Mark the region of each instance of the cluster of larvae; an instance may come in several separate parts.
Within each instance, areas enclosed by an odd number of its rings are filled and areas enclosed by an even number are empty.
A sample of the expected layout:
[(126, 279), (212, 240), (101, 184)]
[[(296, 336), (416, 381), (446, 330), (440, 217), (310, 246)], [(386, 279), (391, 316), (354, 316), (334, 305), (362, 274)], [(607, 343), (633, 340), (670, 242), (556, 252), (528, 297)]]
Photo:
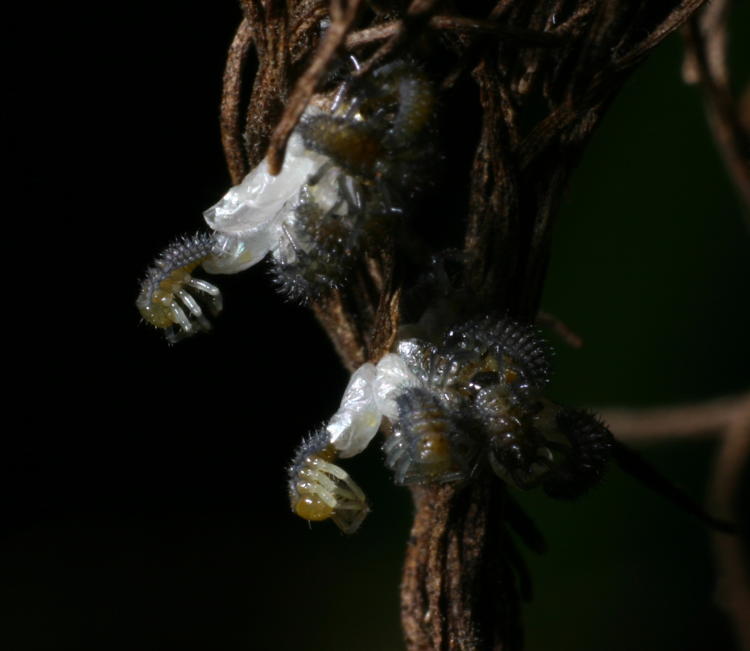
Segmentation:
[(613, 438), (608, 429), (591, 413), (553, 403), (543, 396), (549, 377), (549, 351), (532, 327), (509, 320), (483, 317), (448, 330), (437, 344), (412, 337), (399, 342), (394, 353), (387, 354), (376, 364), (366, 363), (353, 373), (338, 410), (325, 427), (301, 443), (289, 470), (289, 494), (293, 511), (310, 521), (331, 518), (346, 533), (354, 532), (369, 510), (363, 493), (345, 471), (334, 463), (337, 457), (346, 458), (362, 452), (376, 435), (383, 418), (389, 419), (392, 433), (383, 446), (387, 466), (393, 470), (396, 484), (464, 481), (488, 469), (507, 483), (526, 490), (539, 486), (551, 497), (575, 498), (599, 481), (612, 450)]
[(380, 67), (364, 80), (347, 79), (328, 94), (314, 97), (289, 140), (281, 173), (271, 176), (265, 159), (203, 215), (211, 231), (181, 238), (159, 255), (142, 283), (136, 306), (147, 323), (163, 330), (171, 343), (210, 326), (199, 303), (208, 301), (210, 310), (215, 314), (221, 307), (218, 288), (191, 275), (198, 267), (211, 274), (234, 274), (270, 257), (273, 277), (281, 292), (303, 303), (342, 285), (364, 250), (380, 241), (408, 211), (415, 195), (427, 184), (435, 154), (431, 125), (435, 102), (434, 87), (413, 64), (399, 61)]

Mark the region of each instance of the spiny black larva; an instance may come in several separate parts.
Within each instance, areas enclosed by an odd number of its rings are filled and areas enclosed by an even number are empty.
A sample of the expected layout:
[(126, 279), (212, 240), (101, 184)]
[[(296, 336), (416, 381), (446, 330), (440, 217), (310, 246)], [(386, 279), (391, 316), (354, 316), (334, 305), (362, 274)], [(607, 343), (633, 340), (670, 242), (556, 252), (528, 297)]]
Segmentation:
[[(556, 412), (556, 424), (558, 429), (570, 443), (570, 453), (565, 464), (562, 464), (558, 471), (565, 475), (560, 482), (553, 476), (545, 486), (545, 491), (556, 496), (575, 497), (600, 481), (604, 470), (613, 453), (614, 437), (602, 420), (596, 415), (586, 410), (562, 407)], [(560, 496), (561, 492), (568, 493)]]
[(185, 273), (177, 273), (174, 279), (160, 277), (161, 264), (157, 262), (157, 272), (150, 271), (137, 305), (148, 323), (164, 330), (170, 342), (208, 326), (195, 301), (186, 291), (187, 287), (209, 294), (218, 306), (220, 295), (214, 285), (190, 279), (189, 274), (200, 263), (208, 273), (233, 274), (251, 267), (271, 254), (272, 275), (281, 293), (300, 303), (344, 286), (353, 266), (367, 248), (380, 246), (390, 238), (398, 221), (408, 217), (414, 196), (429, 183), (437, 154), (432, 126), (437, 98), (432, 84), (414, 63), (398, 61), (375, 70), (368, 79), (343, 81), (334, 91), (314, 96), (288, 141), (285, 162), (279, 175), (272, 175), (265, 159), (203, 215), (213, 233), (179, 241), (163, 254), (167, 268), (175, 252), (190, 251)]
[[(406, 388), (396, 399), (400, 409), (393, 423), (394, 435), (385, 443), (386, 465), (394, 470), (396, 484), (465, 480), (483, 466), (489, 467), (501, 479), (522, 489), (542, 486), (548, 494), (559, 497), (575, 497), (597, 482), (609, 457), (611, 435), (604, 425), (586, 412), (561, 407), (544, 398), (543, 391), (549, 379), (549, 349), (533, 327), (507, 319), (485, 317), (467, 322), (449, 330), (438, 345), (417, 339), (402, 341), (398, 351), (420, 383), (420, 388)], [(429, 450), (429, 461), (418, 453), (423, 449)]]
[(355, 259), (357, 225), (351, 214), (337, 214), (336, 210), (341, 207), (341, 203), (334, 205), (327, 213), (316, 203), (308, 186), (303, 186), (294, 216), (285, 223), (283, 229), (284, 234), (274, 255), (274, 263), (271, 267), (271, 276), (279, 292), (291, 299), (302, 303), (317, 297), (325, 291), (341, 287), (347, 271), (352, 267)]
[(414, 67), (399, 61), (374, 71), (372, 78), (352, 87), (344, 86), (337, 93), (330, 111), (307, 111), (297, 129), (306, 148), (328, 159), (302, 188), (292, 214), (284, 223), (279, 247), (274, 253), (272, 275), (281, 292), (294, 300), (305, 301), (342, 286), (361, 251), (385, 242), (397, 222), (408, 210), (413, 197), (427, 182), (434, 152), (433, 138), (427, 137), (436, 99), (432, 86)]
[(488, 316), (480, 319), (470, 321), (447, 332), (443, 342), (444, 346), (473, 351), (481, 355), (490, 353), (496, 357), (499, 365), (498, 372), (502, 373), (509, 386), (515, 387), (514, 393), (527, 396), (543, 391), (549, 381), (551, 350), (533, 326), (520, 324), (508, 319), (498, 320)]
[(398, 418), (394, 424), (394, 432), (386, 441), (383, 447), (386, 457), (386, 464), (394, 473), (396, 483), (400, 485), (431, 482), (450, 482), (468, 477), (477, 452), (477, 444), (471, 434), (443, 403), (428, 390), (423, 388), (408, 388), (397, 397)]
[(314, 113), (304, 117), (298, 128), (306, 147), (326, 156), (349, 176), (363, 185), (374, 185), (386, 190), (381, 202), (387, 204), (394, 199), (388, 195), (388, 190), (409, 195), (429, 182), (430, 159), (435, 154), (433, 133), (431, 127), (436, 106), (436, 96), (432, 84), (413, 62), (396, 61), (375, 70), (369, 79), (364, 79), (336, 94), (337, 99), (329, 112)]

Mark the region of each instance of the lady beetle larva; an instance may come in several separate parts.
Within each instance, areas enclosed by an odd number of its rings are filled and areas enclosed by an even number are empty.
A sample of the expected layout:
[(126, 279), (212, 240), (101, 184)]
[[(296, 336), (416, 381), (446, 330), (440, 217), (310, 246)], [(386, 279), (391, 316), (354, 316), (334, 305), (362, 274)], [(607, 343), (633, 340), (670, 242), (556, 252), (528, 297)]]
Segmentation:
[[(608, 430), (591, 415), (555, 405), (543, 396), (549, 377), (549, 350), (533, 328), (510, 320), (483, 317), (448, 330), (437, 345), (418, 339), (405, 340), (399, 344), (398, 351), (432, 398), (433, 409), (424, 410), (424, 397), (416, 410), (420, 428), (408, 427), (414, 416), (404, 409), (393, 428), (404, 440), (399, 444), (390, 440), (385, 443), (386, 464), (394, 470), (396, 483), (417, 483), (466, 479), (482, 465), (487, 465), (502, 479), (525, 490), (541, 484), (548, 493), (558, 496), (574, 496), (592, 484), (600, 475), (607, 460), (612, 438)], [(427, 465), (416, 454), (404, 455), (404, 449), (419, 449), (421, 438), (445, 431), (448, 417), (454, 424), (440, 463), (452, 471), (436, 474), (433, 468), (441, 466), (433, 459)]]
[(464, 424), (460, 415), (455, 414), (426, 388), (408, 388), (399, 394), (396, 400), (399, 409), (397, 418), (393, 422), (393, 434), (386, 439), (383, 447), (389, 467), (393, 468), (396, 484), (457, 481), (471, 474), (471, 464), (476, 455), (476, 446), (472, 437), (464, 435)]
[(333, 100), (323, 99), (307, 110), (296, 130), (307, 150), (325, 157), (326, 161), (301, 189), (293, 210), (285, 220), (278, 248), (274, 250), (272, 273), (276, 284), (283, 293), (297, 300), (316, 297), (332, 288), (340, 287), (359, 254), (372, 243), (379, 244), (392, 229), (395, 221), (407, 212), (410, 200), (425, 183), (435, 147), (428, 133), (436, 99), (432, 85), (415, 67), (404, 62), (395, 62), (374, 71), (372, 77), (361, 82), (355, 87), (345, 83), (335, 92)]
[(164, 250), (156, 259), (152, 267), (147, 270), (136, 304), (144, 320), (156, 327), (164, 329), (168, 341), (173, 342), (200, 329), (206, 330), (211, 327), (194, 295), (196, 291), (202, 302), (206, 303), (213, 314), (217, 314), (221, 309), (221, 294), (214, 285), (204, 280), (193, 278), (191, 274), (198, 267), (212, 257), (213, 241), (210, 235), (205, 233), (199, 233), (189, 237), (181, 237)]
[[(284, 164), (279, 175), (271, 176), (265, 159), (203, 215), (213, 234), (201, 237), (195, 259), (210, 274), (233, 274), (253, 266), (270, 254), (273, 276), (281, 292), (300, 302), (341, 286), (359, 253), (374, 243), (379, 244), (407, 212), (414, 194), (427, 184), (435, 153), (430, 127), (436, 101), (433, 86), (413, 64), (400, 61), (376, 69), (368, 79), (343, 82), (332, 94), (315, 95), (289, 140)], [(163, 329), (176, 322), (184, 336), (204, 326), (191, 301), (176, 293), (183, 285), (166, 283), (157, 300), (177, 307), (168, 309), (169, 320), (143, 314), (148, 322)], [(184, 318), (176, 299), (184, 302), (193, 316)], [(139, 297), (138, 306), (143, 312), (144, 297)], [(154, 267), (162, 266), (158, 258)]]
[(293, 512), (309, 521), (322, 521), (330, 518), (344, 533), (354, 533), (368, 513), (368, 509), (365, 497), (361, 490), (345, 471), (334, 463), (337, 453), (326, 430), (321, 429), (303, 441), (296, 452), (289, 468), (289, 496)]
[[(365, 364), (353, 374), (339, 409), (316, 440), (318, 448), (325, 451), (327, 464), (337, 456), (348, 457), (363, 451), (377, 433), (382, 419), (388, 419), (391, 430), (383, 446), (386, 464), (394, 473), (395, 482), (401, 485), (468, 481), (488, 470), (508, 484), (524, 490), (539, 487), (552, 498), (575, 499), (598, 483), (610, 458), (623, 469), (682, 508), (721, 531), (735, 531), (734, 526), (711, 517), (634, 452), (617, 442), (599, 418), (587, 411), (556, 404), (543, 395), (549, 376), (549, 349), (532, 327), (507, 319), (477, 318), (447, 331), (436, 343), (413, 337), (398, 342), (395, 353), (388, 353), (376, 364)], [(319, 499), (298, 509), (302, 492), (292, 492), (293, 509), (304, 518), (319, 519), (338, 517), (331, 500)], [(344, 482), (346, 508), (360, 516), (354, 527), (346, 521), (336, 523), (350, 533), (367, 513), (363, 498), (352, 503), (348, 475), (339, 468), (328, 479)], [(295, 478), (305, 465), (295, 460)], [(300, 449), (315, 448), (309, 441)], [(330, 482), (320, 484), (331, 489)]]

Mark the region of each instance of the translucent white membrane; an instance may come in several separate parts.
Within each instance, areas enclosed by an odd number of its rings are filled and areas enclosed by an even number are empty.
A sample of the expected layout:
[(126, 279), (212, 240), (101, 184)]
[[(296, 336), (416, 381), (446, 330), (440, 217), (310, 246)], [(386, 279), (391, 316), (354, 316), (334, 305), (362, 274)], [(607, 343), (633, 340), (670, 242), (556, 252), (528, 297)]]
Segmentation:
[(378, 431), (383, 415), (393, 420), (397, 415), (397, 406), (395, 400), (398, 394), (406, 388), (421, 385), (419, 379), (411, 372), (403, 359), (396, 354), (390, 353), (383, 357), (377, 365), (366, 363), (354, 372), (344, 393), (340, 407), (328, 423), (327, 428), (332, 443), (342, 458), (351, 457), (363, 451), (372, 440)]
[(381, 414), (377, 408), (373, 392), (373, 384), (377, 374), (375, 365), (367, 362), (353, 373), (346, 389), (339, 409), (330, 420), (326, 428), (329, 433), (331, 442), (338, 451), (341, 457), (348, 457), (356, 455), (365, 449), (377, 432), (381, 421)]
[[(208, 272), (230, 274), (239, 272), (257, 263), (278, 246), (282, 233), (281, 225), (286, 217), (293, 213), (300, 191), (314, 174), (329, 160), (325, 157), (305, 148), (301, 137), (293, 131), (288, 143), (284, 164), (280, 174), (271, 176), (265, 159), (245, 176), (241, 183), (233, 187), (213, 206), (204, 212), (204, 219), (215, 234), (214, 256), (203, 265)], [(315, 107), (309, 107), (305, 114), (320, 112)]]

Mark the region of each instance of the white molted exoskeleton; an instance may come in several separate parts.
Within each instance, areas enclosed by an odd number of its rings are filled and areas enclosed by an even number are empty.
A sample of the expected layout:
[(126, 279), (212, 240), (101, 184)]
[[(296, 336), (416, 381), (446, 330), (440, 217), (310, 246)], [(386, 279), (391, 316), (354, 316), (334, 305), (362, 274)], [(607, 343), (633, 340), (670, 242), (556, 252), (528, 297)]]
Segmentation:
[(408, 387), (418, 385), (419, 381), (410, 371), (398, 354), (386, 354), (377, 365), (366, 363), (353, 373), (345, 391), (339, 408), (325, 427), (304, 441), (298, 449), (289, 470), (290, 499), (293, 511), (305, 519), (315, 521), (330, 518), (346, 533), (351, 533), (357, 529), (368, 512), (365, 496), (357, 485), (343, 469), (333, 463), (336, 457), (346, 458), (361, 453), (376, 435), (384, 415), (392, 419), (397, 410), (395, 400), (397, 395)]
[[(205, 222), (213, 231), (179, 239), (158, 256), (143, 282), (137, 306), (147, 321), (156, 327), (165, 329), (168, 340), (175, 341), (200, 329), (208, 329), (209, 325), (197, 303), (187, 290), (196, 290), (212, 297), (211, 311), (217, 313), (221, 308), (221, 297), (218, 288), (204, 280), (192, 278), (188, 272), (200, 266), (211, 274), (234, 274), (253, 266), (270, 254), (288, 260), (307, 246), (297, 238), (291, 245), (289, 234), (296, 222), (300, 202), (312, 198), (321, 209), (329, 210), (341, 203), (340, 194), (346, 184), (341, 178), (341, 169), (328, 164), (328, 158), (305, 147), (299, 134), (294, 131), (289, 140), (284, 167), (277, 176), (271, 175), (265, 159), (245, 176), (242, 182), (230, 189), (222, 199), (204, 213)], [(180, 264), (186, 268), (177, 283), (173, 277)], [(305, 111), (305, 116), (317, 114), (321, 110), (311, 106)], [(315, 177), (314, 187), (308, 184)]]
[[(288, 142), (284, 164), (280, 173), (275, 176), (270, 174), (266, 159), (247, 174), (241, 183), (231, 188), (221, 200), (204, 212), (205, 221), (215, 233), (214, 257), (203, 266), (208, 272), (219, 274), (234, 274), (249, 268), (262, 260), (268, 253), (277, 249), (283, 236), (283, 226), (285, 219), (292, 218), (296, 202), (300, 191), (328, 158), (305, 148), (299, 135), (293, 132)], [(320, 110), (309, 106), (304, 115), (315, 113)]]
[[(272, 175), (265, 158), (203, 215), (211, 230), (209, 251), (196, 265), (213, 274), (233, 274), (245, 270), (271, 255), (273, 280), (286, 296), (303, 302), (345, 285), (360, 252), (378, 240), (381, 233), (404, 215), (413, 196), (430, 182), (431, 163), (436, 157), (431, 127), (435, 98), (434, 88), (427, 78), (410, 62), (396, 61), (374, 70), (368, 81), (354, 85), (345, 80), (333, 94), (315, 96), (288, 139), (284, 164), (278, 175)], [(148, 292), (138, 306), (150, 324), (183, 335), (208, 327), (197, 302), (185, 290), (182, 285), (167, 284)], [(163, 303), (166, 307), (162, 314), (153, 315)]]
[(395, 399), (398, 393), (409, 387), (419, 385), (419, 380), (408, 368), (403, 360), (397, 354), (389, 353), (384, 356), (377, 365), (369, 363), (363, 365), (353, 373), (344, 395), (339, 409), (330, 420), (326, 428), (329, 433), (331, 442), (337, 450), (340, 457), (344, 458), (354, 456), (364, 450), (377, 433), (383, 416), (393, 419), (397, 414)]

